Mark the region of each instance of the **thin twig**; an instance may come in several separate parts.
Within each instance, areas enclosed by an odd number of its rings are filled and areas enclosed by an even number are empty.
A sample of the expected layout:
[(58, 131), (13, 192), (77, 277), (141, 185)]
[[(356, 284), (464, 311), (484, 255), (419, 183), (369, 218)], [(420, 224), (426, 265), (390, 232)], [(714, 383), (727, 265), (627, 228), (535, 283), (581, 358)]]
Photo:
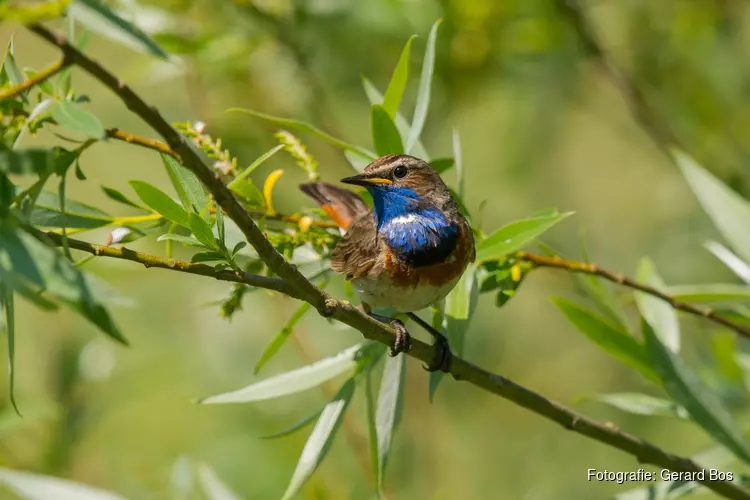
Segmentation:
[[(294, 290), (294, 295), (311, 304), (321, 315), (333, 318), (358, 330), (365, 338), (388, 345), (393, 344), (395, 332), (392, 328), (377, 321), (347, 302), (334, 299), (309, 281), (293, 266), (285, 260), (264, 236), (262, 232), (228, 189), (155, 108), (148, 105), (126, 85), (107, 70), (69, 44), (65, 38), (39, 25), (33, 25), (29, 28), (39, 36), (58, 47), (78, 65), (114, 92), (130, 109), (159, 133), (171, 148), (179, 154), (185, 167), (192, 171), (201, 180), (230, 218), (235, 222), (266, 265), (283, 280), (283, 286)], [(612, 424), (593, 421), (506, 378), (486, 371), (458, 357), (453, 357), (450, 372), (455, 379), (466, 381), (560, 424), (567, 429), (614, 447), (635, 456), (641, 463), (651, 463), (674, 471), (699, 472), (703, 468), (691, 460), (668, 453), (641, 439), (621, 431)], [(702, 484), (719, 494), (732, 499), (750, 499), (750, 494), (732, 482), (702, 480)], [(409, 356), (430, 364), (435, 354), (435, 348), (414, 338)], [(206, 266), (198, 274), (216, 276), (214, 270)]]
[(153, 150), (173, 156), (176, 160), (181, 161), (180, 156), (165, 143), (159, 140), (142, 137), (116, 128), (112, 128), (105, 131), (108, 137)]
[(621, 274), (603, 269), (594, 264), (566, 260), (556, 256), (552, 257), (543, 256), (520, 251), (514, 256), (519, 260), (528, 262), (537, 267), (544, 267), (562, 269), (570, 272), (594, 275), (615, 283), (656, 297), (668, 303), (673, 308), (691, 314), (702, 317), (731, 329), (741, 335), (750, 338), (750, 327), (739, 324), (716, 313), (710, 308), (697, 305), (679, 300), (647, 284), (636, 281)]
[(0, 90), (0, 101), (13, 98), (36, 85), (42, 83), (60, 72), (73, 63), (72, 59), (64, 55), (62, 59), (54, 63), (48, 67), (42, 70), (32, 77), (14, 86)]

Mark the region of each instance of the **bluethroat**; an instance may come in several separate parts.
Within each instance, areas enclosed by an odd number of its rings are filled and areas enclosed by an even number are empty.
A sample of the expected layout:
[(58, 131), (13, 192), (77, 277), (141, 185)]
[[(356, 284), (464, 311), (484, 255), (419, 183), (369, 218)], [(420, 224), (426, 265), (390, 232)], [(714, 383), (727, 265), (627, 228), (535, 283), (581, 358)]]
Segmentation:
[[(343, 236), (331, 253), (331, 267), (352, 282), (362, 303), (363, 310), (375, 319), (392, 325), (397, 333), (391, 352), (392, 357), (411, 348), (410, 336), (402, 321), (373, 313), (383, 309), (403, 313), (412, 313), (439, 302), (453, 289), (468, 265), (475, 260), (475, 247), (471, 229), (438, 173), (422, 160), (412, 156), (400, 154), (384, 156), (370, 163), (361, 174), (345, 178), (341, 182), (365, 187), (372, 196), (373, 210), (354, 192), (321, 182), (300, 185), (300, 189), (315, 200), (321, 207), (341, 228)], [(451, 356), (446, 337), (413, 314), (409, 314), (435, 338), (436, 358), (427, 369), (448, 371)]]

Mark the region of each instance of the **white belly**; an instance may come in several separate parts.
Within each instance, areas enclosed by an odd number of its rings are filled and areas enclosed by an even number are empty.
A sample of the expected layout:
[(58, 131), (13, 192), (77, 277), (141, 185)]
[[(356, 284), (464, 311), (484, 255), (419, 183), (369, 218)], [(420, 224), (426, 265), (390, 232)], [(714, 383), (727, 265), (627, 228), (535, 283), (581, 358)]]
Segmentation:
[(400, 312), (414, 312), (425, 308), (443, 299), (454, 287), (460, 276), (453, 281), (441, 286), (434, 286), (426, 284), (413, 287), (395, 287), (387, 276), (383, 275), (378, 279), (359, 278), (353, 280), (353, 284), (361, 301), (367, 304), (374, 309), (390, 309)]

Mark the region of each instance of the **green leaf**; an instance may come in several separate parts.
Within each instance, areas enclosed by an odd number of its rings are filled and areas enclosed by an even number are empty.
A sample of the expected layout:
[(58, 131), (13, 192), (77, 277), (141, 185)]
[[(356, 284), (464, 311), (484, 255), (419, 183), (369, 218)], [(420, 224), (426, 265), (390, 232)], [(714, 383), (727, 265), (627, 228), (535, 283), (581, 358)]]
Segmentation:
[[(285, 145), (280, 144), (260, 156), (250, 165), (232, 180), (228, 185), (229, 189), (234, 189), (235, 186), (241, 183), (259, 167), (279, 151), (283, 149)], [(252, 184), (252, 180), (248, 180), (249, 183)]]
[(407, 154), (411, 152), (420, 136), (425, 123), (429, 107), (432, 79), (434, 70), (435, 58), (435, 48), (438, 28), (443, 19), (438, 19), (432, 26), (427, 42), (427, 46), (425, 54), (413, 120), (409, 135), (406, 141), (405, 151)]
[(349, 379), (341, 388), (331, 401), (325, 407), (316, 425), (306, 443), (289, 484), (281, 500), (288, 500), (294, 497), (315, 471), (327, 454), (344, 416), (346, 410), (353, 396), (355, 384), (353, 379)]
[(9, 379), (9, 397), (11, 404), (18, 416), (21, 416), (15, 397), (15, 317), (14, 294), (9, 285), (0, 282), (0, 308), (5, 312), (5, 328), (7, 337), (8, 355)]
[(70, 101), (58, 101), (51, 109), (51, 117), (56, 120), (59, 125), (71, 131), (80, 133), (94, 139), (101, 139), (105, 137), (106, 132), (99, 119), (84, 107), (76, 102)]
[[(635, 292), (636, 303), (641, 314), (651, 326), (665, 345), (674, 352), (678, 352), (680, 348), (680, 336), (678, 319), (675, 310), (667, 302), (648, 294), (641, 292)], [(639, 264), (636, 276), (637, 280), (661, 291), (665, 291), (666, 287), (656, 270), (653, 262), (647, 258), (642, 258)]]
[(454, 158), (439, 158), (441, 159), (430, 160), (429, 164), (437, 173), (441, 174), (445, 172), (454, 166), (455, 162)]
[(203, 490), (207, 496), (207, 500), (240, 500), (240, 497), (226, 486), (221, 480), (211, 467), (201, 463), (198, 468), (198, 478)]
[(562, 298), (556, 297), (552, 299), (555, 304), (571, 323), (590, 340), (623, 363), (638, 371), (650, 380), (659, 383), (660, 378), (651, 365), (644, 346), (631, 336), (613, 326), (601, 317), (579, 305)]
[(219, 261), (224, 261), (225, 257), (222, 253), (215, 251), (207, 251), (203, 252), (199, 252), (195, 254), (191, 257), (191, 262), (196, 263), (208, 262)]
[(681, 301), (706, 303), (729, 302), (750, 302), (750, 286), (734, 284), (702, 284), (700, 285), (680, 285), (670, 286), (665, 289), (666, 293)]
[(452, 136), (452, 145), (456, 168), (457, 182), (457, 191), (459, 199), (463, 199), (464, 195), (464, 186), (465, 184), (461, 145), (458, 130), (454, 128)]
[(140, 199), (150, 208), (169, 220), (189, 229), (190, 229), (189, 213), (179, 205), (164, 192), (152, 185), (142, 181), (134, 181), (128, 182), (136, 192)]
[(60, 196), (55, 193), (45, 191), (40, 193), (29, 215), (29, 222), (36, 227), (43, 227), (58, 228), (63, 227), (81, 229), (93, 229), (111, 224), (115, 220), (104, 212), (90, 205), (68, 199), (65, 202), (65, 215), (60, 208)]
[(664, 345), (654, 332), (648, 322), (642, 320), (642, 326), (646, 349), (653, 364), (663, 380), (665, 388), (673, 400), (685, 408), (693, 420), (715, 439), (728, 448), (737, 456), (746, 462), (750, 462), (750, 445), (741, 430), (737, 428), (729, 412), (714, 392), (700, 380), (684, 362), (668, 348)]
[(232, 182), (229, 187), (234, 192), (240, 195), (247, 201), (249, 205), (256, 207), (265, 207), (265, 199), (263, 195), (256, 185), (252, 181), (251, 179), (245, 179), (240, 182)]
[(520, 220), (508, 224), (495, 231), (478, 243), (476, 261), (480, 263), (488, 260), (499, 259), (519, 250), (552, 227), (572, 214), (572, 211), (567, 213), (547, 215)]
[(310, 308), (310, 304), (305, 302), (295, 311), (279, 333), (278, 332), (264, 350), (254, 369), (254, 373), (258, 374), (263, 367), (280, 349), (286, 342), (291, 335), (296, 324), (301, 320), (304, 315)]
[(703, 245), (716, 257), (720, 260), (740, 278), (745, 284), (750, 284), (750, 266), (722, 244), (710, 240)]
[(34, 174), (43, 177), (68, 167), (77, 158), (77, 153), (59, 148), (44, 149), (36, 148), (29, 148), (27, 149), (19, 149), (0, 151), (0, 172), (7, 174)]
[(98, 0), (75, 0), (68, 6), (68, 14), (85, 26), (99, 34), (137, 50), (143, 50), (163, 59), (170, 58), (146, 33), (136, 26), (120, 17), (105, 4)]
[(639, 415), (652, 416), (663, 416), (687, 419), (689, 416), (686, 410), (678, 404), (670, 400), (660, 398), (640, 393), (618, 393), (616, 394), (603, 394), (592, 396), (591, 399), (603, 402), (609, 405), (626, 412)]
[(386, 358), (377, 404), (376, 417), (376, 427), (378, 442), (378, 467), (379, 475), (377, 479), (378, 490), (382, 491), (385, 471), (396, 427), (401, 418), (403, 407), (405, 372), (405, 356), (400, 356)]
[[(191, 246), (203, 248), (209, 248), (211, 247), (206, 247), (203, 243), (194, 238), (171, 233), (167, 233), (162, 235), (157, 238), (157, 242), (168, 241), (175, 241)], [(224, 258), (222, 254), (222, 259)]]
[(706, 212), (718, 230), (745, 261), (750, 261), (750, 234), (747, 230), (748, 221), (750, 221), (750, 204), (744, 199), (699, 165), (689, 156), (680, 150), (673, 150), (672, 155), (674, 160), (681, 170), (691, 188)]
[(238, 390), (230, 392), (207, 397), (199, 401), (201, 404), (238, 403), (266, 400), (300, 392), (316, 386), (339, 375), (354, 369), (356, 365), (356, 360), (363, 347), (363, 343), (345, 350), (334, 356), (326, 358), (315, 363), (255, 383)]
[(115, 494), (86, 485), (50, 476), (42, 475), (14, 469), (0, 468), (0, 483), (6, 486), (23, 500), (125, 500), (125, 498)]
[(202, 184), (193, 173), (182, 166), (173, 156), (162, 153), (160, 156), (172, 183), (175, 188), (184, 208), (189, 212), (193, 211), (200, 212), (205, 208), (209, 201)]
[(381, 474), (379, 459), (378, 438), (376, 418), (376, 407), (372, 384), (372, 367), (375, 365), (370, 365), (370, 369), (367, 369), (365, 373), (365, 394), (366, 412), (370, 458), (371, 465), (373, 469), (373, 476), (375, 479), (375, 487), (380, 492), (379, 481)]
[[(383, 102), (384, 96), (366, 77), (362, 77), (362, 81), (365, 92), (371, 105), (380, 104)], [(401, 113), (397, 111), (394, 121), (397, 128), (402, 139), (410, 134), (410, 125)], [(426, 161), (429, 161), (429, 156), (421, 140), (418, 140), (414, 146), (411, 154)], [(345, 155), (349, 161), (356, 170), (362, 171), (370, 161), (365, 159), (362, 165), (363, 159), (358, 156), (350, 157), (345, 150)]]
[(311, 134), (345, 151), (349, 151), (370, 161), (376, 158), (375, 154), (365, 149), (345, 142), (332, 136), (313, 126), (302, 121), (291, 119), (278, 117), (251, 110), (239, 108), (229, 108), (227, 112), (238, 112), (247, 114), (290, 128)]
[(374, 146), (376, 151), (379, 156), (384, 156), (390, 154), (399, 154), (403, 153), (403, 145), (398, 130), (390, 117), (383, 107), (374, 104), (371, 108), (371, 128)]
[[(18, 66), (15, 57), (15, 42), (14, 36), (11, 36), (2, 67), (2, 79), (7, 81), (14, 85), (18, 85), (26, 80), (25, 76)], [(20, 96), (25, 103), (28, 103), (28, 89), (20, 94)]]
[(396, 67), (393, 73), (384, 97), (382, 103), (382, 107), (393, 120), (398, 112), (405, 89), (408, 81), (410, 57), (412, 43), (416, 35), (412, 35), (407, 41), (403, 49)]
[(120, 191), (114, 188), (106, 186), (101, 186), (101, 188), (107, 197), (108, 197), (114, 201), (136, 208), (140, 209), (144, 209), (142, 205), (136, 203), (126, 196)]
[(310, 415), (305, 417), (297, 422), (291, 426), (283, 430), (273, 434), (261, 437), (261, 439), (275, 439), (293, 434), (295, 432), (305, 427), (317, 419), (320, 415), (325, 407), (325, 406), (320, 408)]
[(216, 245), (216, 241), (211, 228), (205, 220), (196, 213), (190, 213), (189, 218), (190, 228), (195, 238), (209, 248), (214, 248)]

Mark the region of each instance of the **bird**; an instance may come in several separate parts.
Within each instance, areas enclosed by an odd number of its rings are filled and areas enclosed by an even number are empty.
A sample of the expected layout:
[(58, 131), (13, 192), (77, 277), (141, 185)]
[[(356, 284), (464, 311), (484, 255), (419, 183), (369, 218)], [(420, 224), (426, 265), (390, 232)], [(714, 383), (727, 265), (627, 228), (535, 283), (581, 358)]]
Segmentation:
[(361, 309), (376, 320), (391, 325), (397, 332), (389, 353), (392, 357), (411, 348), (411, 337), (402, 321), (374, 312), (384, 310), (397, 313), (407, 313), (434, 337), (435, 359), (424, 369), (449, 371), (452, 357), (447, 338), (413, 313), (439, 302), (453, 289), (470, 263), (475, 261), (475, 243), (470, 225), (460, 211), (457, 203), (438, 173), (423, 160), (406, 154), (392, 154), (375, 159), (359, 174), (344, 178), (339, 182), (366, 188), (372, 198), (372, 209), (356, 192), (324, 182), (300, 184), (300, 190), (313, 199), (338, 226), (343, 235), (331, 252), (331, 268), (351, 281), (361, 302)]

